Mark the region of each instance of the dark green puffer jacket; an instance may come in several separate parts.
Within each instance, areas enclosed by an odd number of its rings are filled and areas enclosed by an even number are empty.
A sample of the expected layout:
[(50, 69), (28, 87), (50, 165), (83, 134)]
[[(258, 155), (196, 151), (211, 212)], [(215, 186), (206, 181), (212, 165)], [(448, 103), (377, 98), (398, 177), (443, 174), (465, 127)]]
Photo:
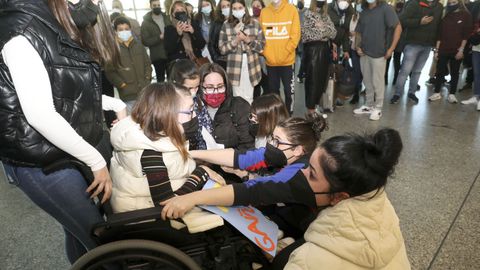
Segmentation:
[[(430, 7), (428, 0), (411, 0), (410, 4), (406, 5), (405, 9), (400, 16), (400, 19), (403, 29), (406, 29), (407, 33), (405, 39), (405, 45), (412, 44), (427, 46), (435, 46), (437, 36), (439, 27), (442, 17), (443, 9), (443, 5), (436, 0), (434, 0)], [(424, 25), (419, 24), (424, 16), (433, 16), (434, 18), (431, 23)]]
[[(167, 54), (164, 45), (165, 41), (164, 39), (160, 39), (161, 31), (159, 27), (152, 17), (152, 13), (151, 11), (144, 15), (143, 21), (141, 27), (141, 37), (143, 45), (150, 49), (150, 58), (152, 62), (155, 62), (162, 59), (167, 59)], [(171, 21), (169, 17), (162, 12), (162, 15), (164, 19), (165, 27), (171, 25)]]

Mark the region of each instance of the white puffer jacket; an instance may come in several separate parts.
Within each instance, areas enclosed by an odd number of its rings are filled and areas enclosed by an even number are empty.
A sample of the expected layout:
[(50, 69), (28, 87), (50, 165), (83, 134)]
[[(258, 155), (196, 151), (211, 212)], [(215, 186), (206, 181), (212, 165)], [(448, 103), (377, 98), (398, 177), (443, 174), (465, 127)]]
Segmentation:
[(177, 190), (185, 183), (186, 179), (195, 168), (195, 163), (193, 159), (189, 158), (185, 163), (180, 153), (169, 138), (162, 138), (156, 141), (152, 141), (146, 137), (140, 126), (129, 117), (127, 117), (116, 124), (111, 131), (111, 142), (114, 148), (113, 157), (111, 161), (111, 175), (113, 183), (113, 188), (111, 200), (111, 204), (114, 212), (123, 212), (152, 207), (154, 206), (151, 196), (146, 176), (142, 172), (142, 168), (140, 160), (144, 150), (147, 149), (158, 151), (163, 153), (163, 159), (167, 169), (173, 191)]
[(306, 243), (294, 251), (291, 255), (285, 269), (290, 270), (305, 270), (310, 269), (320, 270), (324, 269), (333, 270), (342, 270), (346, 269), (353, 270), (409, 270), (410, 266), (407, 256), (403, 237), (400, 230), (399, 221), (394, 209), (383, 190), (373, 198), (368, 200), (375, 192), (345, 200), (332, 207), (323, 210), (309, 227), (305, 234)]

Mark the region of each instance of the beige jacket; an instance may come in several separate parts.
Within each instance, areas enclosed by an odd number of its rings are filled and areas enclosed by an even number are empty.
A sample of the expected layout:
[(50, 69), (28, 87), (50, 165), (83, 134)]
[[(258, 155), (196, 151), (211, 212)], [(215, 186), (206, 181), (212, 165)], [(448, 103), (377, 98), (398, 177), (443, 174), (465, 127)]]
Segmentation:
[(300, 269), (357, 270), (363, 269), (408, 270), (410, 266), (407, 256), (404, 242), (399, 224), (399, 220), (385, 192), (383, 191), (373, 198), (367, 201), (375, 192), (370, 193), (360, 197), (352, 198), (342, 201), (335, 206), (322, 211), (317, 218), (309, 227), (305, 234), (306, 243), (293, 252), (285, 269), (291, 270)]
[[(150, 149), (162, 152), (164, 162), (167, 168), (171, 186), (174, 192), (183, 185), (196, 166), (195, 161), (190, 158), (184, 162), (178, 150), (173, 144), (169, 138), (162, 138), (156, 141), (152, 141), (146, 137), (140, 126), (129, 117), (127, 117), (116, 124), (111, 131), (111, 142), (114, 148), (110, 171), (113, 183), (113, 189), (110, 201), (114, 212), (124, 212), (147, 208), (154, 207), (150, 192), (147, 177), (143, 174), (140, 159), (145, 149)], [(208, 230), (220, 226), (224, 224), (223, 219), (219, 216), (200, 209), (196, 207), (182, 218), (184, 225), (172, 221), (172, 226), (178, 229), (186, 225), (190, 233), (194, 233)]]

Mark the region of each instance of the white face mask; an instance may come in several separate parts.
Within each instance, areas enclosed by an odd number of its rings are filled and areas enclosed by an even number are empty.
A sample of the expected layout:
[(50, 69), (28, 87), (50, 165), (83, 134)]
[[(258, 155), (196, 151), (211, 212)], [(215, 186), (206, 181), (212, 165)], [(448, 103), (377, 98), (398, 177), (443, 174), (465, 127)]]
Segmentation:
[(272, 0), (273, 3), (277, 4), (282, 0)]
[(233, 10), (232, 13), (233, 16), (240, 20), (244, 17), (245, 13), (245, 9), (241, 9), (243, 10)]
[(131, 38), (132, 34), (133, 33), (129, 30), (123, 30), (125, 31), (121, 31), (117, 32), (117, 34), (119, 38), (120, 39), (125, 42), (129, 40)]
[(225, 8), (221, 9), (223, 16), (228, 17), (230, 16), (230, 8)]
[(209, 4), (209, 6), (202, 7), (202, 13), (207, 16), (209, 16), (212, 10), (212, 8)]
[(367, 3), (372, 4), (376, 2), (376, 0), (367, 0)]
[(118, 8), (114, 8), (113, 10), (112, 8), (112, 13), (122, 13), (120, 9)]
[(347, 9), (349, 5), (347, 1), (339, 1), (338, 4), (338, 8), (341, 10), (345, 10)]

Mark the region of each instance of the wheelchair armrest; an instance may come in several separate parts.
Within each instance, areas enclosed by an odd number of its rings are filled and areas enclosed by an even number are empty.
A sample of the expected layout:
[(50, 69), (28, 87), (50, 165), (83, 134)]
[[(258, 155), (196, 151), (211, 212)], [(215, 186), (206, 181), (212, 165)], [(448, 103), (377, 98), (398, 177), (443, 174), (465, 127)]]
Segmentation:
[(143, 209), (120, 213), (116, 213), (108, 216), (107, 221), (102, 225), (110, 226), (114, 226), (112, 227), (118, 226), (144, 221), (155, 219), (160, 219), (163, 206), (159, 206), (155, 207)]

